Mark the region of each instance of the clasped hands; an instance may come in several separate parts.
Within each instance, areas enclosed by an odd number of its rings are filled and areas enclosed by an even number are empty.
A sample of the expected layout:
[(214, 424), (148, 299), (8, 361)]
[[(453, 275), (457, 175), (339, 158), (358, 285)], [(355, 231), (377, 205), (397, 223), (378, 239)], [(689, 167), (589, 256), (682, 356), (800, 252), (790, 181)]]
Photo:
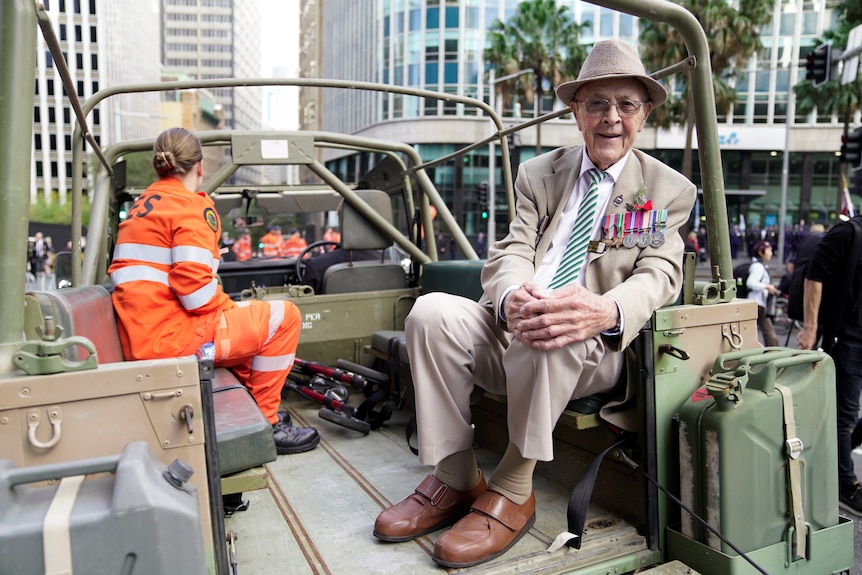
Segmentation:
[(577, 283), (552, 290), (527, 282), (506, 296), (503, 306), (508, 328), (516, 340), (530, 348), (544, 350), (557, 349), (574, 342), (583, 341), (619, 325), (619, 312), (615, 301), (607, 296), (597, 295)]

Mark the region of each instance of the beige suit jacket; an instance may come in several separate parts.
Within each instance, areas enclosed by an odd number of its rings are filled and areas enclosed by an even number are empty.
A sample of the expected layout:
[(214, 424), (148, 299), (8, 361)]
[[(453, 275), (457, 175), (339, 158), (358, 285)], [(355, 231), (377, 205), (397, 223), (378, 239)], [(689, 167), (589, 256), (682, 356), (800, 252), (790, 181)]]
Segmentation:
[[(655, 310), (674, 301), (681, 290), (683, 241), (678, 231), (689, 217), (695, 199), (696, 187), (681, 174), (640, 150), (632, 150), (605, 208), (605, 214), (626, 212), (626, 204), (633, 204), (640, 185), (645, 184), (647, 200), (652, 201), (653, 209), (668, 209), (668, 218), (665, 243), (657, 248), (610, 248), (601, 253), (589, 253), (585, 273), (585, 286), (594, 293), (611, 295), (619, 303), (623, 317), (623, 332), (619, 338), (606, 338), (610, 349), (619, 350), (626, 347), (650, 318)], [(483, 296), (481, 303), (489, 305), (495, 315), (500, 305), (500, 298), (508, 287), (532, 280), (548, 248), (564, 207), (573, 191), (579, 174), (584, 151), (583, 146), (561, 148), (529, 160), (520, 166), (515, 185), (516, 199), (516, 215), (505, 238), (493, 245), (482, 273)], [(551, 219), (544, 234), (539, 238), (538, 229), (541, 218), (547, 214)], [(498, 319), (505, 330), (505, 323)]]

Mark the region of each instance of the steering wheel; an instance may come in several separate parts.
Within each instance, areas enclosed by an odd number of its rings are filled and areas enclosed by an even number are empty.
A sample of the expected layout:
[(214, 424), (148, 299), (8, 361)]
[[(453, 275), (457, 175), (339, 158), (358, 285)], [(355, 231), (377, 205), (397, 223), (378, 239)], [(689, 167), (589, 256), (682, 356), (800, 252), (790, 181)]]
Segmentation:
[(305, 277), (305, 256), (310, 252), (320, 247), (327, 246), (341, 247), (340, 242), (325, 240), (321, 240), (312, 243), (305, 247), (297, 257), (295, 264), (295, 273), (298, 284), (303, 284)]

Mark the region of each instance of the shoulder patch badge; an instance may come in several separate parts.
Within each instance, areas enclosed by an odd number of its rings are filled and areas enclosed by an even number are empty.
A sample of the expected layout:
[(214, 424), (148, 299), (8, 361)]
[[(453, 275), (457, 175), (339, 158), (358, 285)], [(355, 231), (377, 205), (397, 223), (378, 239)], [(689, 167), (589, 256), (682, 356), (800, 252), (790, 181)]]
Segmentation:
[(204, 210), (203, 215), (205, 220), (211, 229), (215, 232), (218, 230), (218, 217), (214, 209), (209, 207)]

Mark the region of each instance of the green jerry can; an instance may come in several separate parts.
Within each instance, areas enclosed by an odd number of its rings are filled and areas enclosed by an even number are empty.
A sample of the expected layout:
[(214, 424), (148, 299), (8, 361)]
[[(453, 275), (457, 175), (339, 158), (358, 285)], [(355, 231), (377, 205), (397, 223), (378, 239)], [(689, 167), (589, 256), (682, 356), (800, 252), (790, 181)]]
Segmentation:
[[(811, 535), (839, 524), (838, 505), (835, 373), (833, 360), (823, 352), (772, 348), (761, 348), (718, 355), (705, 386), (693, 392), (679, 412), (680, 499), (747, 555), (774, 545), (784, 549), (784, 568), (795, 562), (807, 563), (813, 552), (825, 552), (825, 546), (816, 549)], [(681, 535), (729, 556), (737, 556), (735, 551), (686, 513), (681, 516)]]

